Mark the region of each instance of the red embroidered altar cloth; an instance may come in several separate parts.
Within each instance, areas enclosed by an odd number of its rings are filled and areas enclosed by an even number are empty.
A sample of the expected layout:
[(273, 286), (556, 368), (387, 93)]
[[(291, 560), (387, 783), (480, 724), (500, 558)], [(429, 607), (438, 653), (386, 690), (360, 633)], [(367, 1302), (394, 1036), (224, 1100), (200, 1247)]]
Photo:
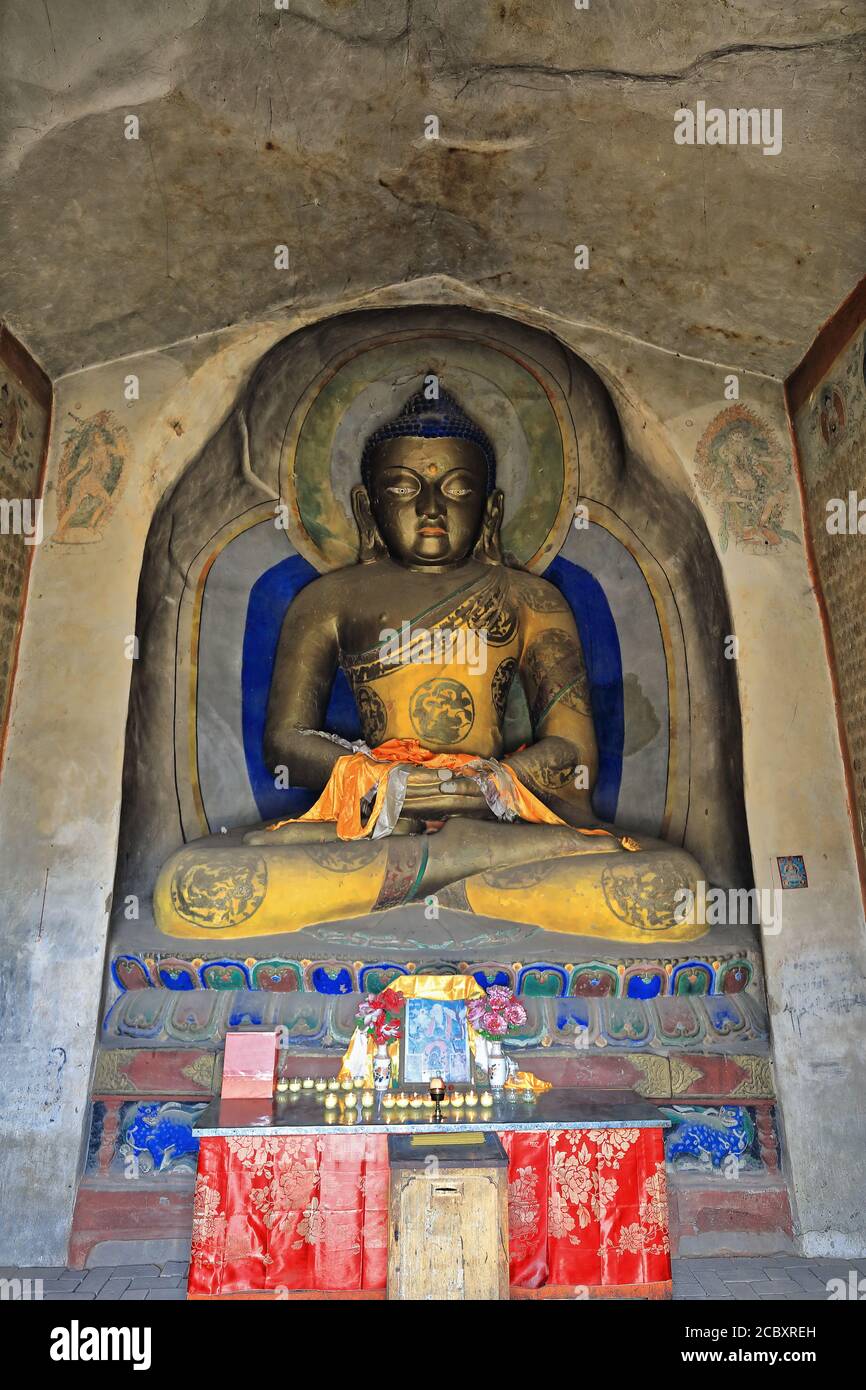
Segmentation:
[[(190, 1297), (287, 1296), (302, 1290), (343, 1293), (384, 1291), (387, 1280), (389, 1170), (386, 1135), (343, 1133), (331, 1135), (204, 1137), (201, 1142), (196, 1186), (188, 1293)], [(611, 1129), (499, 1133), (508, 1155), (510, 1273), (513, 1297), (529, 1289), (568, 1297), (634, 1289), (644, 1296), (667, 1296), (671, 1279), (663, 1142), (661, 1129)]]

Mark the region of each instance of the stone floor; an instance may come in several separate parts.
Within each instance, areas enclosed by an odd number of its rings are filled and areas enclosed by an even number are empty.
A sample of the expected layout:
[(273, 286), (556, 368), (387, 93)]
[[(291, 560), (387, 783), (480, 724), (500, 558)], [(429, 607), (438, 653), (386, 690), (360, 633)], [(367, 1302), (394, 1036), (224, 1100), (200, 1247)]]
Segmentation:
[[(674, 1300), (786, 1301), (828, 1301), (828, 1280), (842, 1279), (846, 1297), (852, 1297), (851, 1288), (857, 1288), (860, 1299), (866, 1299), (866, 1259), (810, 1259), (789, 1255), (747, 1257), (683, 1258), (673, 1260)], [(10, 1270), (0, 1268), (0, 1279), (42, 1280), (42, 1299), (69, 1301), (103, 1301), (184, 1300), (188, 1268), (184, 1261), (171, 1261), (161, 1264), (137, 1264), (97, 1267), (86, 1270), (55, 1268)], [(33, 1293), (25, 1287), (21, 1292), (32, 1297)]]
[(742, 1301), (776, 1300), (789, 1301), (827, 1301), (829, 1297), (828, 1282), (840, 1279), (844, 1282), (846, 1297), (851, 1297), (850, 1288), (859, 1286), (860, 1298), (866, 1298), (866, 1259), (827, 1259), (807, 1258), (789, 1255), (679, 1258), (673, 1260), (674, 1300), (719, 1300)]

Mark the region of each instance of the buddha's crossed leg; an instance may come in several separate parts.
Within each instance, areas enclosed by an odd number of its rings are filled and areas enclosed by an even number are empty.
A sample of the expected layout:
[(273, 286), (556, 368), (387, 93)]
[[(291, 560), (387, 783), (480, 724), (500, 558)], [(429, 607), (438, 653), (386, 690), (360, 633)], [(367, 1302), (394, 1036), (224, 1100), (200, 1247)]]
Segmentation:
[(695, 889), (700, 869), (686, 852), (654, 841), (638, 852), (625, 852), (616, 837), (588, 837), (571, 828), (489, 822), (454, 816), (438, 833), (394, 835), (377, 840), (341, 841), (328, 823), (298, 826), (297, 842), (267, 844), (267, 831), (251, 835), (242, 847), (203, 842), (185, 847), (166, 863), (155, 890), (154, 905), (159, 929), (170, 936), (230, 939), (297, 931), (310, 926), (434, 898), (442, 906), (559, 932), (638, 941), (691, 939), (704, 929), (679, 921), (676, 912), (678, 890)]

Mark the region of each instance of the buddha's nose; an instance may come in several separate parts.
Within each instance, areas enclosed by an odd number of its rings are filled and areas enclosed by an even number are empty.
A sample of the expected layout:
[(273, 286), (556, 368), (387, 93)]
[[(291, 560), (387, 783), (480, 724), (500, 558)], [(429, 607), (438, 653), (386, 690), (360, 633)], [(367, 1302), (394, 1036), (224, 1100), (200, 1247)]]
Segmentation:
[(434, 519), (442, 517), (443, 509), (437, 487), (425, 483), (419, 491), (416, 504), (417, 514), (421, 517)]

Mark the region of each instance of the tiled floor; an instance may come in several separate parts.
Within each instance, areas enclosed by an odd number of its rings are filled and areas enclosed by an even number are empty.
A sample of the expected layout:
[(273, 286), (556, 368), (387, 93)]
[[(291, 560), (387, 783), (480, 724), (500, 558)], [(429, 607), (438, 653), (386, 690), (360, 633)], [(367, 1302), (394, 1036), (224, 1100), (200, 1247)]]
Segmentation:
[(708, 1300), (755, 1301), (759, 1300), (810, 1301), (828, 1301), (832, 1292), (839, 1298), (840, 1288), (829, 1281), (843, 1280), (845, 1298), (852, 1297), (851, 1288), (858, 1289), (860, 1297), (866, 1298), (866, 1259), (811, 1259), (788, 1255), (747, 1257), (743, 1256), (674, 1259), (673, 1264), (674, 1300)]
[[(866, 1298), (866, 1260), (809, 1259), (788, 1255), (748, 1257), (682, 1258), (673, 1261), (674, 1300), (772, 1301), (827, 1301), (834, 1288), (838, 1298), (841, 1286), (828, 1286), (830, 1280), (842, 1280), (843, 1296)], [(186, 1292), (187, 1265), (177, 1260), (161, 1266), (146, 1264), (94, 1268), (87, 1270), (52, 1269), (0, 1270), (0, 1279), (41, 1280), (43, 1300), (100, 1301), (184, 1300)], [(22, 1283), (21, 1294), (25, 1297), (39, 1296), (32, 1282), (29, 1287)]]
[(102, 1266), (84, 1270), (56, 1268), (11, 1270), (0, 1268), (0, 1278), (30, 1280), (30, 1287), (23, 1283), (22, 1297), (39, 1297), (38, 1288), (33, 1281), (42, 1280), (41, 1295), (44, 1300), (97, 1301), (184, 1300), (186, 1296), (187, 1262), (172, 1261), (160, 1266), (156, 1264), (134, 1264), (123, 1266)]

